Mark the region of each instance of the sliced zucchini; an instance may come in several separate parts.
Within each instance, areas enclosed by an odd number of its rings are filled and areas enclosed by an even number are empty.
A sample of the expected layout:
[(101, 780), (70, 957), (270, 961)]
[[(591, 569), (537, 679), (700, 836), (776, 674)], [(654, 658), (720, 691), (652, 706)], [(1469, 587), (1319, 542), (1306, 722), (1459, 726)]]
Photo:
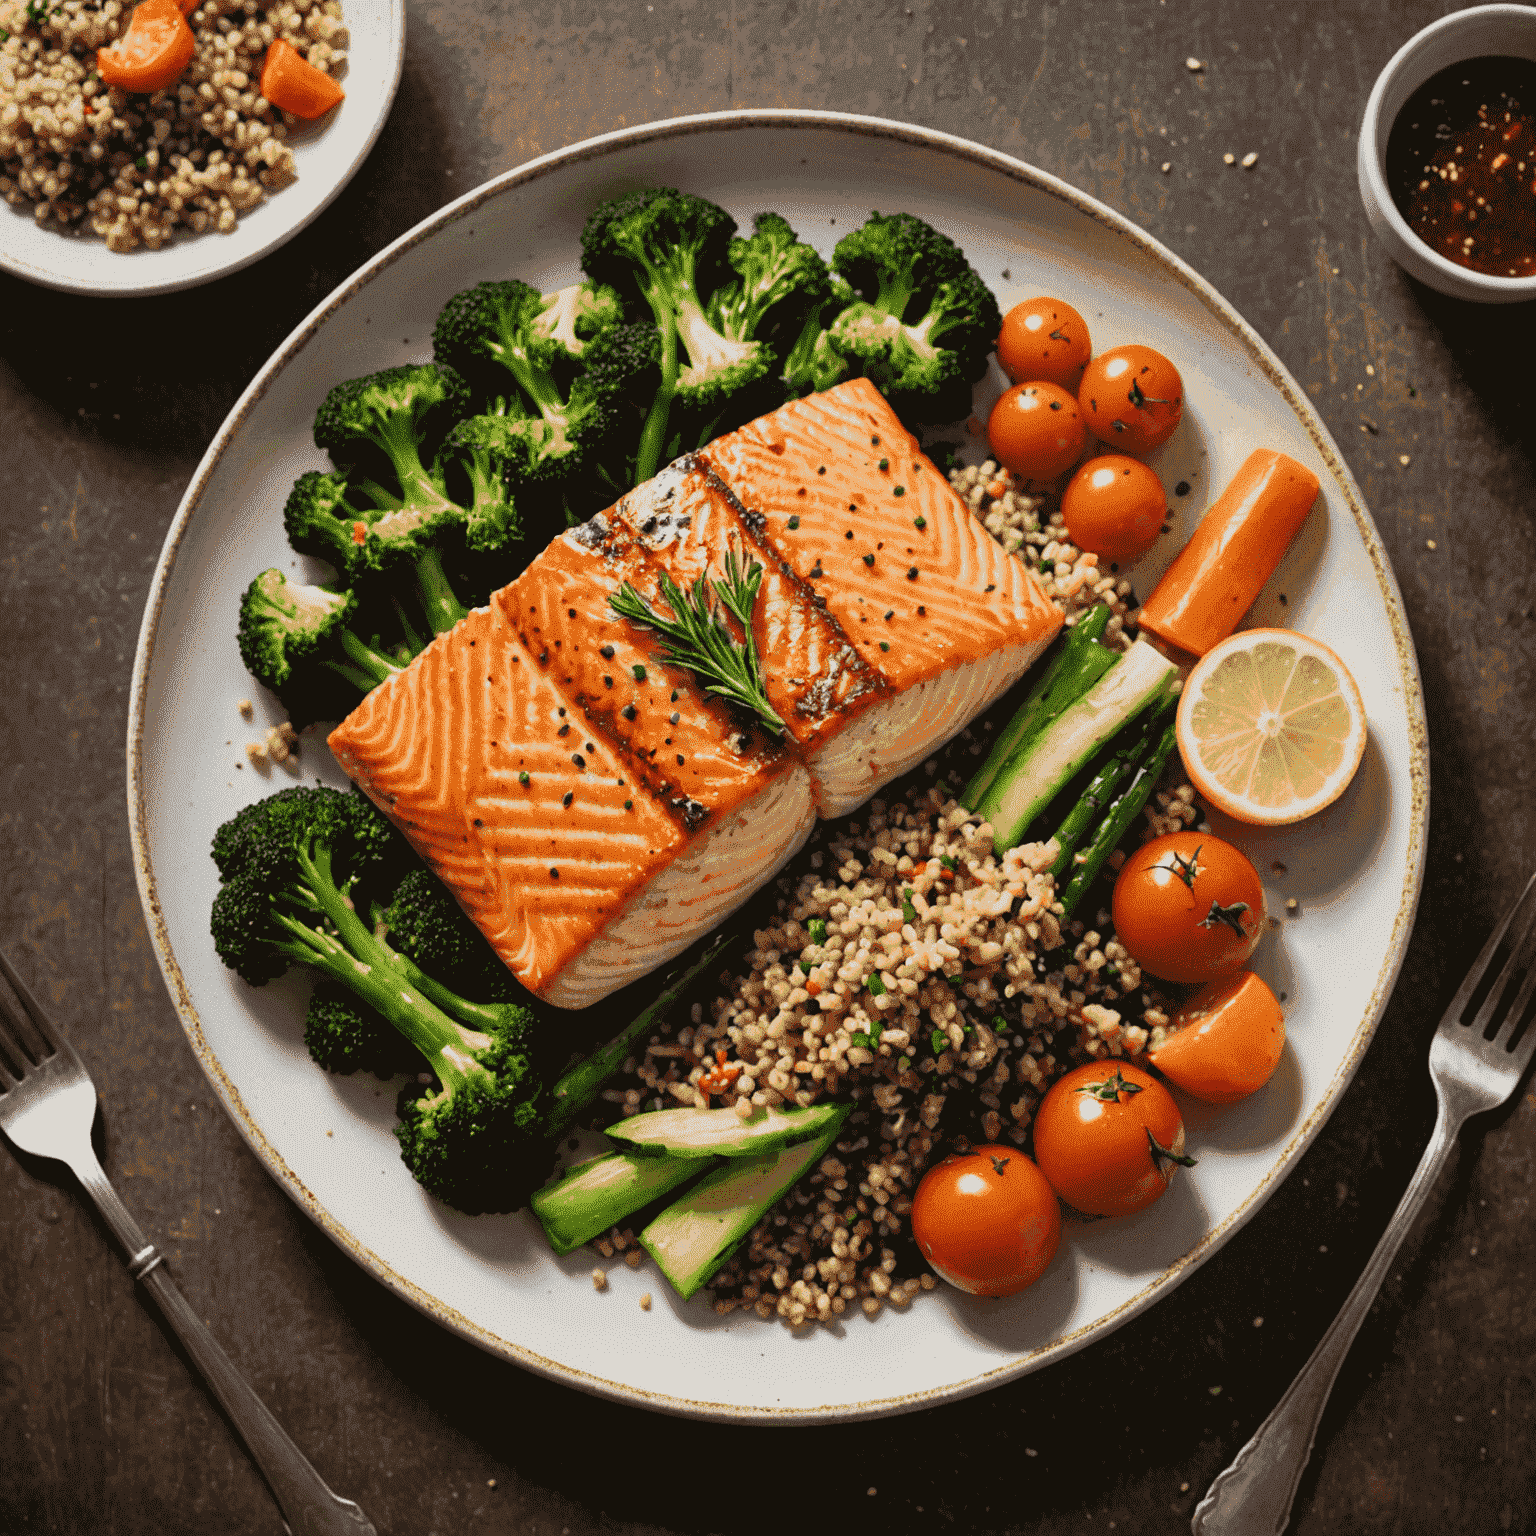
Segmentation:
[(643, 1153), (662, 1153), (681, 1159), (721, 1156), (732, 1158), (756, 1156), (811, 1139), (823, 1131), (837, 1113), (838, 1105), (826, 1103), (802, 1109), (759, 1111), (744, 1121), (733, 1108), (708, 1109), (683, 1107), (641, 1114), (606, 1128), (605, 1134), (628, 1150)]
[(762, 1217), (830, 1148), (852, 1105), (832, 1105), (833, 1117), (816, 1139), (747, 1160), (725, 1163), (705, 1176), (691, 1190), (660, 1213), (641, 1233), (639, 1241), (681, 1296), (687, 1300), (706, 1284)]
[(705, 1165), (697, 1159), (675, 1159), (662, 1156), (640, 1156), (626, 1152), (608, 1152), (575, 1166), (533, 1195), (529, 1201), (555, 1253), (562, 1256), (603, 1233), (623, 1219), (700, 1173)]
[(1100, 604), (1091, 609), (1062, 638), (1039, 680), (1005, 727), (998, 734), (991, 751), (958, 798), (965, 807), (976, 810), (982, 798), (991, 790), (1011, 757), (1046, 730), (1068, 708), (1091, 689), (1118, 660), (1119, 655), (1098, 643), (1111, 615), (1108, 605)]
[(1148, 643), (1138, 639), (1115, 666), (1041, 734), (1025, 743), (1011, 758), (975, 809), (993, 825), (995, 851), (1000, 854), (1023, 840), (1031, 824), (1057, 794), (1116, 732), (1162, 697), (1178, 668)]

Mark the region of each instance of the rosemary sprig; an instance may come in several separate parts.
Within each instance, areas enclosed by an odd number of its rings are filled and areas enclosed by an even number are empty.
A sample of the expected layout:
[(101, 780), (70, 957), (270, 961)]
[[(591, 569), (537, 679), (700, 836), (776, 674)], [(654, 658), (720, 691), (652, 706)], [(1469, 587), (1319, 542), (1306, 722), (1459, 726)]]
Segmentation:
[[(661, 594), (675, 617), (663, 618), (627, 581), (609, 599), (610, 607), (621, 617), (654, 630), (670, 643), (662, 659), (693, 671), (709, 690), (752, 715), (767, 729), (782, 736), (786, 725), (768, 701), (751, 620), (764, 568), (755, 560), (743, 563), (734, 548), (726, 553), (724, 578), (707, 582), (702, 574), (685, 594), (666, 573), (660, 577)], [(742, 626), (745, 642), (737, 642), (708, 592), (708, 588)]]

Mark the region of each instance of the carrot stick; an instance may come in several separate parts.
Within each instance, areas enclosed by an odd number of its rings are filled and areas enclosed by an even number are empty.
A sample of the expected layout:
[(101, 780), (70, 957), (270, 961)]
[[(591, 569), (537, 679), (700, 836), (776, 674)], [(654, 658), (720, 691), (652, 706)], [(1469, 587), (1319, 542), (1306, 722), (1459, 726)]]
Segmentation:
[(268, 48), (260, 78), (260, 93), (273, 105), (302, 119), (311, 120), (321, 117), (343, 99), (343, 90), (329, 75), (313, 66), (286, 41), (277, 39)]
[(113, 45), (97, 49), (98, 70), (105, 84), (140, 94), (153, 94), (176, 82), (191, 61), (195, 48), (195, 38), (176, 0), (143, 0), (132, 11), (126, 30)]
[(1233, 632), (1278, 564), (1313, 506), (1320, 488), (1318, 476), (1298, 462), (1275, 450), (1259, 449), (1250, 454), (1144, 604), (1138, 618), (1139, 627), (1183, 651), (1199, 657)]

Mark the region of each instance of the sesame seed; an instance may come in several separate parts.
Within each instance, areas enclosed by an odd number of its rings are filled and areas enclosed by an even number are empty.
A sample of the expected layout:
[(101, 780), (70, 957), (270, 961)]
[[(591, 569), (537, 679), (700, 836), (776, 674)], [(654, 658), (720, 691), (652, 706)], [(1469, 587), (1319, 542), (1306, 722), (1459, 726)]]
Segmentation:
[(1190, 56), (1186, 58), (1185, 65), (1186, 69), (1191, 72), (1199, 72), (1203, 70), (1204, 64), (1196, 57)]
[(1246, 169), (1251, 169), (1258, 161), (1258, 153), (1251, 151), (1244, 156), (1241, 162), (1242, 167)]
[(1236, 164), (1236, 157), (1233, 153), (1229, 152), (1223, 155), (1223, 162), (1230, 166)]

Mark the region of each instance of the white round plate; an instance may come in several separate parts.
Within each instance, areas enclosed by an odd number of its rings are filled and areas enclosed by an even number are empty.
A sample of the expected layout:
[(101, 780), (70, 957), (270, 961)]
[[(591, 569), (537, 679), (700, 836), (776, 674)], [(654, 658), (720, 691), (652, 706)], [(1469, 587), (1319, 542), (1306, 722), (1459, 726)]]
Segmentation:
[[(1366, 1049), (1406, 949), (1421, 880), (1428, 798), (1427, 748), (1418, 675), (1400, 597), (1369, 513), (1324, 426), (1272, 352), (1200, 277), (1124, 219), (1075, 190), (1006, 156), (932, 131), (827, 113), (746, 112), (671, 121), (592, 140), (533, 162), (465, 196), (395, 243), (328, 298), (278, 350), (241, 400), (200, 465), (167, 538), (143, 624), (133, 680), (128, 789), (140, 888), (160, 963), (195, 1050), (239, 1128), (279, 1182), (362, 1266), (446, 1325), (510, 1361), (611, 1398), (703, 1418), (810, 1422), (882, 1415), (951, 1399), (1024, 1374), (1099, 1338), (1171, 1290), (1258, 1210), (1326, 1120)], [(234, 769), (244, 741), (281, 716), (264, 697), (250, 726), (235, 712), (238, 699), (255, 694), (233, 640), (238, 594), (260, 568), (290, 561), (279, 512), (293, 477), (321, 462), (309, 438), (314, 409), (334, 381), (429, 355), (432, 322), (446, 297), (479, 280), (514, 275), (546, 288), (576, 280), (581, 224), (598, 200), (647, 184), (675, 184), (720, 202), (740, 221), (776, 209), (825, 253), (872, 209), (910, 211), (955, 236), (1004, 304), (1044, 291), (1073, 302), (1089, 321), (1096, 347), (1145, 340), (1175, 358), (1187, 385), (1185, 424), (1154, 461), (1175, 495), (1178, 527), (1135, 575), (1142, 593), (1253, 446), (1277, 447), (1314, 467), (1324, 484), (1320, 503), (1257, 606), (1251, 622), (1304, 629), (1337, 650), (1357, 679), (1369, 710), (1370, 742), (1357, 780), (1335, 806), (1295, 829), (1232, 832), (1262, 870), (1282, 926), (1262, 943), (1255, 965), (1286, 1002), (1291, 1040), (1276, 1079), (1246, 1103), (1219, 1111), (1183, 1102), (1196, 1166), (1154, 1207), (1134, 1218), (1073, 1227), (1047, 1276), (1018, 1298), (981, 1303), (941, 1287), (909, 1307), (794, 1336), (785, 1326), (678, 1302), (656, 1271), (610, 1264), (607, 1292), (593, 1289), (591, 1251), (554, 1260), (529, 1213), (467, 1219), (432, 1203), (410, 1180), (391, 1137), (393, 1088), (317, 1071), (300, 1042), (302, 984), (294, 978), (254, 992), (221, 966), (207, 934), (216, 875), (206, 849), (218, 823), (287, 780)], [(304, 773), (343, 783), (319, 739), (305, 744)]]
[(143, 247), (124, 253), (111, 252), (101, 238), (79, 231), (63, 232), (55, 222), (39, 227), (28, 204), (0, 204), (0, 270), (53, 289), (107, 297), (145, 296), (191, 288), (244, 268), (283, 244), (307, 225), (341, 192), (367, 157), (386, 120), (400, 80), (405, 40), (404, 0), (343, 0), (343, 18), (350, 31), (347, 72), (341, 79), (346, 99), (322, 122), (298, 125), (289, 131), (299, 179), (242, 215), (231, 233), (181, 234), (155, 252)]

